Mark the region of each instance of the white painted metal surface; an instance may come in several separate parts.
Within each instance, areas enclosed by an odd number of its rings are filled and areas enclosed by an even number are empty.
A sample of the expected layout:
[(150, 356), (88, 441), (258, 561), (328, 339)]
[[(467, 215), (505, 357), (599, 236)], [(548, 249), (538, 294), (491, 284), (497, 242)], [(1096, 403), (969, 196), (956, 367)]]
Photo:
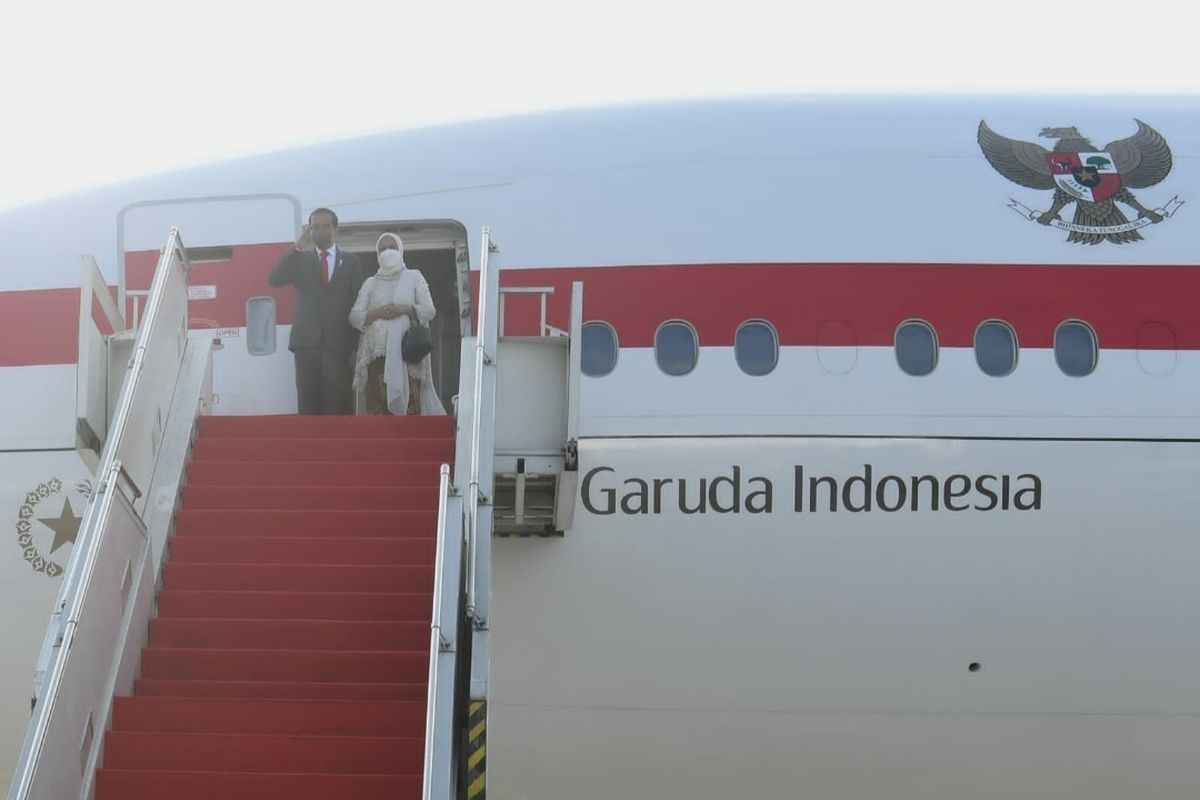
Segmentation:
[[(292, 242), (297, 237), (302, 221), (300, 201), (289, 194), (265, 192), (257, 194), (200, 195), (134, 203), (122, 209), (118, 217), (119, 289), (121, 296), (138, 294), (125, 289), (124, 254), (155, 249), (160, 246), (161, 232), (171, 226), (188, 230), (188, 247), (219, 247)], [(214, 413), (295, 413), (294, 368), (292, 357), (286, 346), (290, 325), (277, 330), (277, 341), (286, 343), (268, 356), (252, 356), (247, 351), (245, 341), (245, 318), (238, 321), (241, 341), (213, 354), (214, 378), (222, 402), (213, 407)], [(219, 296), (219, 285), (189, 286), (189, 300)]]
[(144, 506), (146, 492), (151, 483), (188, 335), (187, 277), (191, 268), (178, 233), (173, 231), (156, 268), (145, 315), (135, 341), (129, 373), (114, 411), (111, 434), (120, 441), (114, 456), (124, 464), (141, 497), (136, 504), (140, 514)]
[(458, 638), (462, 596), (461, 569), (465, 541), (463, 534), (464, 511), (461, 496), (451, 488), (449, 465), (443, 464), (440, 472), (437, 535), (430, 641), (430, 658), (426, 707), (425, 747), (422, 794), (423, 800), (452, 800), (457, 782), (457, 766), (455, 762), (460, 737), (453, 726), (458, 708), (455, 676), (460, 648)]
[[(1188, 264), (1194, 261), (1195, 226), (1186, 223), (1192, 208), (1184, 206), (1177, 219), (1148, 228), (1146, 240), (1128, 248), (1066, 246), (1061, 231), (1042, 228), (1006, 208), (1011, 197), (1044, 206), (1039, 193), (1010, 184), (981, 158), (974, 134), (981, 119), (1006, 136), (1033, 141), (1052, 120), (1067, 120), (1097, 142), (1132, 135), (1136, 118), (1148, 121), (1167, 138), (1177, 159), (1169, 179), (1142, 194), (1142, 201), (1157, 207), (1178, 193), (1186, 199), (1200, 181), (1200, 135), (1193, 103), (1173, 97), (1068, 97), (1006, 98), (983, 96), (954, 98), (785, 98), (745, 101), (710, 101), (529, 116), (368, 137), (246, 159), (126, 183), (60, 201), (49, 215), (44, 207), (19, 208), (0, 217), (0, 233), (9, 244), (0, 267), (4, 290), (75, 285), (76, 274), (47, 275), (45, 265), (70, 263), (82, 252), (117, 253), (115, 220), (120, 210), (136, 202), (219, 194), (280, 193), (295, 196), (305, 211), (320, 205), (334, 207), (345, 222), (448, 219), (476, 231), (485, 223), (505, 232), (507, 265), (533, 267), (674, 263), (883, 262)], [(211, 239), (216, 245), (240, 241), (227, 226)], [(117, 265), (102, 255), (101, 268), (114, 284)], [(864, 228), (883, 223), (886, 234), (863, 236)], [(147, 218), (146, 230), (156, 231), (167, 218)]]
[(582, 377), (581, 435), (587, 436), (657, 435), (692, 435), (700, 433), (791, 434), (963, 435), (1122, 437), (1200, 437), (1200, 410), (1191, 387), (1200, 387), (1200, 355), (1193, 351), (1179, 352), (1174, 372), (1163, 378), (1146, 374), (1134, 350), (1102, 350), (1096, 371), (1084, 380), (1063, 375), (1050, 349), (1022, 349), (1019, 368), (1005, 378), (991, 378), (979, 370), (972, 349), (942, 348), (937, 369), (927, 377), (910, 377), (898, 369), (893, 348), (857, 348), (857, 364), (845, 375), (830, 375), (821, 368), (815, 347), (782, 347), (777, 368), (765, 377), (748, 376), (737, 367), (732, 347), (702, 347), (696, 368), (686, 376), (668, 376), (657, 368), (651, 348), (622, 348), (615, 371), (601, 378)]
[[(221, 336), (223, 348), (215, 353), (213, 361), (214, 384), (220, 400), (213, 408), (213, 414), (294, 414), (297, 410), (295, 386), (294, 358), (287, 346), (291, 329), (291, 324), (277, 326), (275, 351), (268, 355), (251, 355), (248, 351), (246, 327), (242, 326), (229, 331), (234, 336)], [(192, 335), (216, 337), (217, 331), (194, 331)]]
[[(741, 374), (729, 349), (703, 346), (695, 372), (667, 379), (647, 349), (623, 348), (613, 375), (581, 379), (579, 433), (594, 456), (611, 452), (638, 468), (721, 471), (736, 463), (776, 468), (813, 452), (848, 476), (876, 449), (916, 468), (994, 468), (1017, 450), (1047, 476), (1045, 507), (1018, 527), (979, 513), (810, 517), (592, 517), (582, 514), (562, 541), (498, 541), (496, 628), (489, 793), (500, 798), (797, 796), (840, 797), (1192, 797), (1195, 791), (1193, 682), (1170, 670), (1195, 663), (1187, 628), (1197, 617), (1182, 571), (1195, 560), (1186, 526), (1193, 515), (1191, 445), (1116, 440), (1199, 438), (1195, 352), (1107, 350), (1102, 337), (1099, 369), (1084, 381), (1063, 377), (1048, 350), (1022, 349), (1019, 370), (1001, 381), (980, 374), (970, 350), (944, 348), (935, 374), (916, 380), (900, 373), (890, 348), (783, 347), (776, 372), (762, 379)], [(716, 263), (730, 282), (751, 263), (1195, 265), (1198, 226), (1190, 223), (1200, 172), (1200, 127), (1190, 98), (804, 98), (575, 112), (365, 138), (147, 179), (0, 216), (0, 291), (75, 286), (65, 267), (81, 252), (98, 252), (106, 279), (116, 282), (117, 216), (132, 203), (235, 192), (288, 193), (306, 210), (328, 204), (348, 223), (445, 219), (475, 230), (485, 221), (504, 232), (506, 269)], [(1038, 209), (1046, 198), (1001, 178), (982, 158), (974, 134), (981, 118), (1003, 134), (1031, 141), (1045, 125), (1074, 124), (1098, 144), (1132, 134), (1137, 117), (1164, 133), (1176, 157), (1170, 177), (1137, 196), (1150, 207), (1189, 201), (1134, 246), (1081, 247), (1009, 210), (1010, 199)], [(0, 391), (23, 401), (0, 419), (5, 446), (45, 446), (59, 435), (42, 421), (70, 417), (74, 366), (0, 368)], [(245, 383), (248, 367), (214, 374), (224, 410), (294, 410), (286, 350)], [(245, 217), (213, 226), (211, 244), (292, 240)], [(1109, 443), (885, 440), (889, 437), (1105, 437)], [(960, 657), (979, 648), (980, 672), (968, 673)], [(748, 440), (701, 439), (721, 433), (762, 436)], [(461, 406), (475, 394), (465, 368)], [(468, 465), (460, 437), (457, 484)], [(482, 531), (491, 507), (484, 506), (472, 527)], [(647, 433), (671, 438), (617, 442)]]
[[(139, 330), (128, 375), (110, 425), (99, 468), (100, 483), (87, 505), (39, 658), (37, 700), (9, 793), (10, 800), (89, 798), (115, 691), (130, 691), (136, 672), (136, 658), (145, 642), (154, 593), (154, 552), (146, 527), (147, 492), (179, 483), (186, 447), (173, 442), (168, 449), (176, 474), (170, 477), (161, 461), (164, 434), (170, 430), (189, 440), (192, 426), (172, 424), (168, 413), (175, 402), (178, 377), (185, 362), (187, 306), (186, 277), (189, 265), (178, 232), (172, 229), (156, 269), (145, 319)], [(204, 354), (197, 379), (190, 382), (196, 396), (183, 404), (183, 415), (194, 421), (207, 369), (207, 343), (191, 346)], [(164, 531), (169, 522), (169, 514), (157, 516)]]
[[(132, 618), (148, 619), (153, 602), (153, 579), (149, 572), (149, 549), (145, 528), (127, 496), (120, 462), (110, 460), (95, 502), (89, 505), (82, 529), (85, 537), (72, 562), (82, 562), (76, 583), (67, 584), (74, 590), (63, 610), (61, 626), (56, 628), (55, 661), (46, 670), (10, 791), (10, 800), (86, 798), (93, 782), (117, 677), (119, 656)], [(147, 634), (144, 624), (134, 631), (134, 647), (140, 649)]]
[[(166, 552), (167, 539), (174, 526), (175, 513), (178, 509), (195, 432), (197, 416), (211, 413), (212, 359), (211, 340), (203, 337), (189, 337), (179, 367), (170, 404), (166, 413), (160, 449), (156, 457), (153, 476), (140, 511), (152, 548), (150, 566), (152, 575), (159, 576)], [(140, 651), (125, 654), (138, 659)]]
[(503, 337), (498, 342), (497, 360), (502, 366), (497, 373), (494, 447), (497, 457), (543, 455), (561, 458), (567, 437), (569, 344), (567, 337)]
[(73, 449), (75, 444), (76, 385), (77, 369), (75, 364), (0, 367), (0, 409), (0, 437), (4, 451), (31, 451), (65, 449)]
[(94, 488), (91, 470), (72, 446), (62, 450), (0, 453), (0, 508), (5, 509), (0, 528), (0, 580), (6, 600), (4, 613), (0, 615), (0, 640), (6, 644), (0, 650), (0, 791), (6, 794), (30, 716), (31, 700), (35, 691), (34, 674), (47, 623), (59, 591), (61, 576), (76, 545), (74, 530)]
[[(507, 539), (495, 541), (488, 793), (499, 800), (568, 798), (888, 797), (921, 800), (960, 797), (1185, 798), (1199, 782), (1200, 705), (1193, 672), (1200, 653), (1194, 631), (1200, 608), (1193, 577), (1200, 550), (1191, 522), (1200, 512), (1191, 477), (1200, 467), (1200, 445), (1158, 443), (783, 438), (584, 440), (580, 480), (604, 466), (581, 491), (603, 512), (608, 489), (617, 490), (617, 513), (605, 516), (578, 505), (573, 530), (561, 541)], [(887, 476), (1011, 475), (1036, 474), (1042, 483), (1039, 510), (933, 511), (923, 490), (920, 511), (867, 512), (795, 510), (795, 467), (842, 482), (862, 474), (869, 463), (876, 486)], [(689, 505), (695, 508), (697, 481), (731, 475), (740, 468), (739, 512), (681, 514), (677, 480), (688, 479)], [(623, 513), (619, 502), (638, 480), (667, 479), (661, 513)], [(770, 513), (747, 513), (747, 495), (769, 478), (774, 494)], [(733, 503), (728, 481), (715, 490), (722, 508)], [(852, 503), (861, 504), (861, 485), (851, 484)]]
[[(474, 343), (473, 394), (468, 430), (470, 434), (470, 470), (466, 496), (467, 527), (466, 588), (466, 614), (479, 628), (486, 629), (490, 594), (490, 565), (491, 520), (494, 476), (492, 466), (496, 439), (495, 430), (498, 336), (499, 272), (493, 257), (498, 250), (490, 237), (490, 229), (485, 227), (482, 236), (481, 250), (484, 254), (481, 268), (478, 334)], [(486, 664), (486, 659), (478, 656), (478, 662)]]
[[(124, 319), (106, 285), (94, 257), (84, 256), (82, 260), (82, 276), (80, 294), (76, 409), (77, 422), (87, 427), (89, 441), (80, 443), (85, 446), (102, 446), (107, 430), (109, 413), (108, 392), (109, 362), (105, 341), (105, 335), (122, 332), (125, 328)], [(107, 332), (96, 327), (93, 310), (97, 305), (107, 325)]]

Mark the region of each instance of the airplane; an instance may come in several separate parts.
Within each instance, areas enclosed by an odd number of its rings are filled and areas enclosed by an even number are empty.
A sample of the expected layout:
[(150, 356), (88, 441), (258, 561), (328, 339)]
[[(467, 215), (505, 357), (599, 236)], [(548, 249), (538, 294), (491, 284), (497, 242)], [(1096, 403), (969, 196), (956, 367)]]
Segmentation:
[[(1191, 188), (1200, 184), (1196, 104), (1177, 97), (917, 97), (727, 99), (591, 109), (479, 121), (341, 140), (140, 178), (0, 213), (0, 395), (0, 506), (10, 543), (0, 547), (5, 609), (0, 615), (0, 781), (10, 781), (27, 738), (35, 674), (89, 500), (109, 478), (99, 473), (132, 354), (174, 229), (186, 264), (186, 339), (212, 349), (197, 384), (203, 417), (273, 417), (296, 414), (293, 361), (286, 347), (296, 294), (266, 279), (316, 207), (340, 217), (337, 242), (374, 269), (379, 234), (395, 231), (435, 296), (434, 383), (458, 422), (452, 482), (467, 499), (466, 462), (479, 463), (466, 436), (488, 434), (472, 411), (485, 383), (481, 316), (497, 326), (495, 464), (480, 480), (496, 482), (481, 604), (487, 604), (486, 794), (494, 800), (593, 798), (1186, 798), (1200, 785), (1200, 662), (1196, 475), (1200, 469), (1200, 268)], [(1077, 154), (1106, 156), (1117, 168), (1093, 187), (1052, 169), (1054, 136)], [(166, 437), (162, 417), (130, 419), (128, 435)], [(140, 508), (171, 518), (179, 483)], [(571, 433), (534, 441), (543, 420)], [(113, 724), (96, 718), (84, 748)], [(500, 286), (490, 301), (485, 266)]]

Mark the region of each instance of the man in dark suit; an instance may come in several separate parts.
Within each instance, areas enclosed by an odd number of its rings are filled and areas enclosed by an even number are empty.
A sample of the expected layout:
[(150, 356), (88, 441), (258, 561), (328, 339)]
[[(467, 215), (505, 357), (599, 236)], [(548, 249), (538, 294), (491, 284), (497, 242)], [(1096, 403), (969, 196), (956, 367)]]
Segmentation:
[(298, 306), (292, 327), (289, 348), (294, 354), (299, 414), (354, 414), (352, 388), (352, 359), (358, 343), (358, 332), (349, 324), (348, 316), (364, 280), (360, 263), (354, 253), (344, 252), (335, 244), (338, 220), (334, 211), (321, 207), (310, 214), (309, 221), (294, 246), (283, 255), (269, 276), (271, 286), (295, 285), (298, 293)]

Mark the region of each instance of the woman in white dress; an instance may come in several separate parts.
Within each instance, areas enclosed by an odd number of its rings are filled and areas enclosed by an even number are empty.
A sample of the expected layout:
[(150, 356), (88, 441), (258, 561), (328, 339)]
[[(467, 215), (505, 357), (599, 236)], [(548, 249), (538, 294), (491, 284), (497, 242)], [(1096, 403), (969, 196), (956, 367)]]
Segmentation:
[(350, 324), (362, 333), (355, 361), (353, 389), (366, 391), (368, 414), (409, 414), (438, 415), (446, 414), (433, 383), (430, 355), (426, 355), (419, 363), (409, 364), (403, 360), (401, 345), (405, 334), (416, 321), (427, 326), (436, 313), (427, 282), (419, 271), (407, 269), (403, 256), (403, 244), (398, 236), (386, 232), (378, 239), (379, 271), (364, 282), (349, 316)]

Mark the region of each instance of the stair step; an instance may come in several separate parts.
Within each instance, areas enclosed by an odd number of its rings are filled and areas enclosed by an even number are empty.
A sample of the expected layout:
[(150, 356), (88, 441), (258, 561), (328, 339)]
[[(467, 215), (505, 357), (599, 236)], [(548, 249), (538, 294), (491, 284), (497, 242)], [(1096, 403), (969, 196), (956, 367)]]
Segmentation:
[(228, 680), (251, 681), (274, 680), (308, 682), (396, 682), (415, 683), (427, 680), (429, 655), (427, 646), (418, 651), (320, 651), (296, 649), (207, 649), (148, 647), (142, 650), (142, 677), (191, 680)]
[(195, 619), (151, 619), (148, 645), (152, 647), (242, 649), (262, 650), (279, 649), (385, 651), (414, 651), (430, 645), (430, 623), (417, 622)]
[(184, 536), (173, 538), (170, 547), (170, 563), (254, 563), (342, 565), (349, 564), (433, 565), (436, 554), (436, 542), (433, 538), (327, 537)]
[(424, 737), (283, 736), (228, 734), (173, 734), (115, 731), (105, 736), (104, 767), (125, 769), (338, 774), (417, 774), (423, 770)]
[(183, 505), (188, 508), (243, 509), (326, 509), (330, 510), (363, 509), (401, 510), (438, 507), (437, 485), (432, 485), (421, 487), (346, 487), (228, 486), (186, 485), (183, 490)]
[(360, 463), (293, 461), (223, 461), (222, 460), (195, 460), (188, 468), (188, 485), (245, 485), (264, 486), (268, 485), (313, 486), (436, 486), (439, 480), (441, 461), (405, 461)]
[(254, 416), (204, 416), (199, 419), (199, 435), (204, 438), (231, 437), (243, 438), (260, 436), (309, 438), (334, 437), (346, 438), (361, 437), (373, 438), (386, 437), (415, 438), (452, 437), (454, 433), (454, 419), (449, 416), (317, 416), (291, 415), (258, 415)]
[(395, 737), (423, 736), (426, 719), (424, 702), (371, 701), (367, 702), (339, 701), (116, 697), (113, 708), (113, 731), (156, 733), (197, 733), (296, 736), (350, 736)]
[(159, 618), (243, 618), (266, 619), (427, 621), (431, 620), (432, 598), (429, 593), (357, 592), (231, 591), (178, 590), (168, 588), (160, 592), (157, 599)]
[(97, 772), (95, 800), (210, 800), (219, 797), (225, 800), (257, 800), (268, 797), (290, 800), (328, 800), (332, 798), (352, 798), (356, 800), (419, 800), (422, 790), (422, 775), (339, 775), (128, 770), (104, 768)]
[(431, 591), (433, 586), (433, 566), (397, 565), (338, 565), (169, 563), (164, 566), (163, 588), (193, 590), (351, 592), (355, 591), (378, 592), (408, 592)]
[(378, 700), (424, 702), (427, 697), (427, 686), (424, 682), (416, 683), (341, 683), (333, 682), (237, 681), (150, 679), (140, 679), (135, 682), (134, 695), (141, 697), (199, 697), (229, 699), (300, 699), (323, 700)]
[(201, 509), (183, 508), (177, 515), (177, 536), (206, 535), (232, 536), (236, 535), (301, 537), (306, 536), (324, 537), (337, 536), (408, 538), (418, 536), (435, 536), (437, 521), (437, 507), (435, 503), (426, 510), (311, 510)]
[(352, 798), (359, 800), (415, 800), (421, 796), (439, 468), (454, 457), (454, 420), (448, 417), (259, 417), (203, 417), (157, 602), (132, 697), (115, 697), (103, 768), (97, 772), (95, 800), (212, 800)]
[(436, 461), (449, 463), (454, 457), (454, 441), (445, 437), (413, 439), (331, 438), (320, 439), (239, 437), (217, 438), (201, 438), (194, 441), (193, 456), (199, 460), (245, 461), (360, 462), (397, 461), (420, 462)]

